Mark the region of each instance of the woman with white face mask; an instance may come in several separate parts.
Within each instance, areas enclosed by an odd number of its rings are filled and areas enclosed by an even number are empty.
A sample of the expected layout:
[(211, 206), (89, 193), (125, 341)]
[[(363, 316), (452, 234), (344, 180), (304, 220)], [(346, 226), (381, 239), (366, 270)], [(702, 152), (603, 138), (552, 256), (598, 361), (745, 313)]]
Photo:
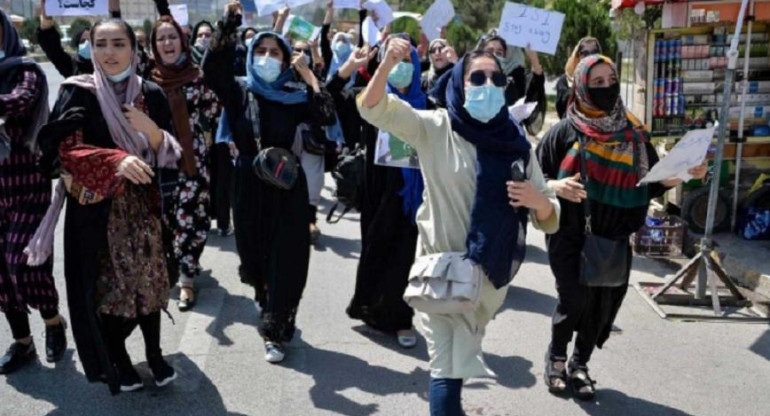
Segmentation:
[(40, 132), (42, 154), (41, 167), (50, 176), (61, 176), (52, 205), (27, 250), (29, 262), (40, 262), (48, 257), (55, 227), (63, 202), (67, 201), (64, 229), (65, 278), (67, 282), (69, 311), (79, 356), (89, 381), (107, 383), (113, 393), (139, 390), (143, 384), (126, 350), (125, 339), (138, 324), (143, 334), (147, 361), (157, 386), (164, 386), (177, 377), (175, 371), (163, 358), (160, 346), (161, 314), (168, 302), (169, 280), (162, 235), (165, 231), (161, 216), (163, 200), (158, 180), (163, 168), (175, 171), (181, 152), (179, 144), (168, 132), (173, 130), (168, 102), (162, 90), (155, 84), (141, 79), (135, 72), (138, 57), (134, 32), (125, 21), (113, 19), (96, 23), (91, 31), (95, 73), (70, 78), (64, 82), (49, 124)]
[[(432, 416), (458, 416), (463, 414), (460, 395), (464, 378), (494, 375), (483, 361), (481, 346), (484, 329), (504, 301), (507, 287), (524, 257), (525, 246), (522, 236), (529, 220), (549, 234), (558, 229), (559, 205), (552, 191), (548, 190), (536, 159), (519, 126), (513, 121), (505, 107), (504, 89), (506, 82), (500, 66), (492, 54), (480, 50), (468, 55), (453, 68), (447, 92), (448, 108), (431, 111), (417, 111), (394, 95), (386, 95), (387, 76), (411, 50), (409, 43), (401, 38), (390, 41), (386, 56), (367, 88), (358, 98), (359, 111), (366, 121), (403, 139), (417, 150), (426, 188), (426, 199), (416, 215), (419, 238), (418, 256), (436, 254), (440, 259), (445, 254), (461, 252), (482, 272), (480, 300), (475, 310), (463, 313), (441, 314), (418, 312), (428, 344), (431, 371), (430, 406)], [(526, 181), (511, 183), (511, 165), (517, 161), (523, 162)]]
[(190, 50), (193, 63), (199, 65), (211, 39), (213, 32), (213, 28), (210, 22), (203, 20), (194, 25), (190, 39)]
[[(238, 156), (233, 174), (233, 207), (236, 243), (241, 262), (239, 270), (242, 281), (255, 287), (255, 297), (262, 309), (259, 330), (265, 342), (265, 360), (276, 364), (285, 358), (284, 344), (292, 339), (295, 329), (295, 319), (308, 274), (310, 247), (308, 186), (305, 175), (295, 155), (289, 152), (294, 144), (297, 125), (307, 123), (318, 137), (322, 137), (322, 126), (330, 125), (334, 120), (333, 99), (321, 86), (301, 54), (295, 54), (283, 37), (274, 32), (260, 32), (249, 46), (247, 57), (247, 75), (245, 83), (238, 82), (233, 72), (233, 53), (237, 40), (236, 31), (243, 17), (239, 3), (229, 3), (224, 21), (219, 24), (203, 62), (204, 80), (217, 94), (224, 105), (223, 118), (238, 150)], [(267, 148), (273, 148), (270, 152), (284, 155), (276, 165), (276, 174), (288, 180), (277, 184), (259, 175), (265, 166), (257, 155), (266, 155)], [(289, 178), (280, 175), (286, 166), (297, 167), (297, 176)]]
[(154, 64), (149, 78), (163, 88), (172, 109), (172, 118), (176, 134), (183, 151), (179, 175), (179, 183), (174, 195), (174, 202), (165, 212), (173, 232), (174, 270), (178, 265), (179, 275), (172, 276), (172, 282), (178, 277), (181, 287), (178, 304), (179, 311), (189, 311), (197, 302), (193, 279), (201, 273), (200, 258), (206, 243), (211, 223), (209, 215), (210, 193), (210, 172), (209, 149), (212, 144), (212, 133), (218, 124), (219, 103), (215, 93), (204, 85), (202, 73), (192, 58), (196, 47), (190, 47), (181, 27), (169, 16), (163, 16), (156, 22), (151, 33), (151, 46), (154, 58)]

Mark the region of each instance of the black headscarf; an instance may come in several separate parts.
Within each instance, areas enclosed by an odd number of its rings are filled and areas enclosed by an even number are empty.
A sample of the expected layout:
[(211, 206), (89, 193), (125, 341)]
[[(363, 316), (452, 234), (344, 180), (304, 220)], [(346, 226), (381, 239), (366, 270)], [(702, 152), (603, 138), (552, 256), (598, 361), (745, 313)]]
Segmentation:
[(198, 36), (198, 32), (201, 27), (205, 25), (210, 27), (213, 35), (214, 28), (212, 24), (206, 20), (202, 20), (195, 25), (193, 29), (189, 40), (192, 59), (195, 64), (199, 65), (202, 60), (205, 50), (201, 51), (195, 45)]

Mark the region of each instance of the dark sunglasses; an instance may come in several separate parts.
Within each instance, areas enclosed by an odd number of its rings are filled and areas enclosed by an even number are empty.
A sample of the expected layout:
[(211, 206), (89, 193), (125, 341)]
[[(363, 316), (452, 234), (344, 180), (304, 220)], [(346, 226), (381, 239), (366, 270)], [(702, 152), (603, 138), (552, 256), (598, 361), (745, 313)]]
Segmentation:
[(582, 50), (579, 52), (579, 56), (582, 58), (592, 55), (601, 53), (598, 51), (600, 50)]
[[(483, 70), (476, 70), (470, 74), (470, 81), (471, 85), (476, 86), (482, 86), (486, 84), (488, 78), (486, 74)], [(507, 77), (501, 72), (493, 72), (490, 78), (491, 78), (493, 84), (498, 87), (505, 87), (507, 84)]]
[(429, 53), (432, 54), (434, 54), (442, 52), (445, 47), (444, 45), (437, 45), (430, 49), (429, 48)]

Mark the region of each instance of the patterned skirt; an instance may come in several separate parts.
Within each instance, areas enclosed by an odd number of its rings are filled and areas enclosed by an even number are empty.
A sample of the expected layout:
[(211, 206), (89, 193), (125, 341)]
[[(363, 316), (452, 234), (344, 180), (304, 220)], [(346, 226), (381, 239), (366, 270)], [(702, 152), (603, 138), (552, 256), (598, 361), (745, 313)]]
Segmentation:
[(23, 252), (37, 228), (50, 205), (52, 188), (51, 181), (45, 178), (36, 170), (34, 156), (25, 148), (13, 151), (8, 159), (0, 163), (0, 309), (4, 312), (10, 310), (28, 312), (28, 308), (49, 311), (57, 311), (59, 300), (52, 273), (53, 265), (52, 258), (39, 267), (30, 267), (26, 265), (26, 256)]

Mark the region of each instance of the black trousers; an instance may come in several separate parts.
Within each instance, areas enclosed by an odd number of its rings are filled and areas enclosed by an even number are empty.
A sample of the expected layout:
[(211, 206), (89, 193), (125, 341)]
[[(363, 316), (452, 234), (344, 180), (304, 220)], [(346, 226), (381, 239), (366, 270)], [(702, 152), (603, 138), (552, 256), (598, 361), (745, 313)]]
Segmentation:
[(211, 155), (212, 163), (211, 192), (211, 216), (217, 220), (217, 227), (221, 230), (227, 229), (230, 225), (231, 221), (231, 190), (232, 186), (231, 181), (233, 168), (229, 144), (225, 143), (216, 143)]
[(108, 350), (108, 354), (112, 363), (118, 367), (118, 370), (127, 368), (133, 365), (125, 347), (125, 340), (133, 331), (138, 324), (144, 336), (146, 357), (148, 361), (152, 358), (161, 356), (160, 340), (161, 318), (160, 311), (146, 315), (138, 316), (136, 319), (131, 319), (105, 314), (100, 315), (101, 321), (101, 332)]
[[(30, 336), (31, 332), (29, 318), (27, 313), (23, 311), (10, 310), (5, 312), (6, 319), (11, 329), (12, 335), (15, 340), (26, 338)], [(58, 315), (58, 310), (42, 311), (41, 309), (40, 314), (44, 320), (52, 319)]]

